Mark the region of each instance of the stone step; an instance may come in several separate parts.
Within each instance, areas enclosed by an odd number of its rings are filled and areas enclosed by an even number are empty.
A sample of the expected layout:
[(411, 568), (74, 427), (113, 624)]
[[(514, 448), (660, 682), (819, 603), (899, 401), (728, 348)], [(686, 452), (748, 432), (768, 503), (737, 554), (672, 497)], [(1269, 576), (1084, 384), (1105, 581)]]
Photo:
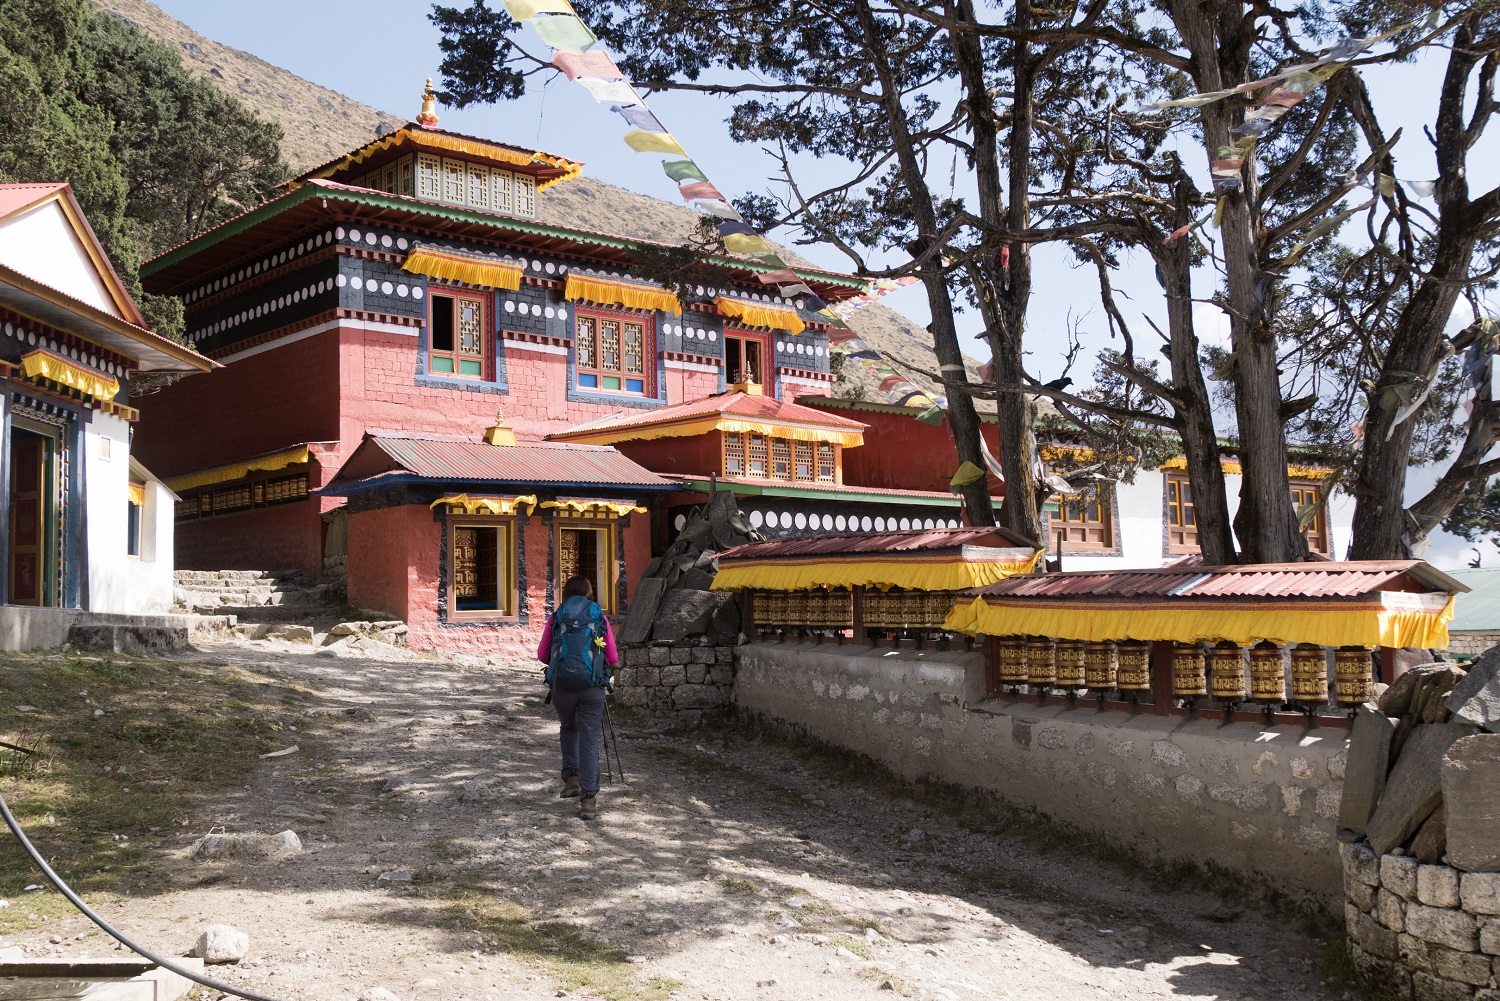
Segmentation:
[(250, 586), (263, 583), (268, 586), (284, 583), (290, 584), (303, 583), (310, 584), (314, 582), (313, 578), (303, 570), (226, 570), (212, 571), (180, 570), (174, 571), (174, 581), (179, 584), (194, 584), (210, 586), (241, 585)]
[[(244, 606), (222, 605), (211, 608), (193, 608), (196, 613), (203, 614), (226, 615), (233, 616), (241, 624), (263, 622), (304, 622), (319, 609), (302, 606)], [(326, 605), (328, 612), (334, 611), (338, 606)]]

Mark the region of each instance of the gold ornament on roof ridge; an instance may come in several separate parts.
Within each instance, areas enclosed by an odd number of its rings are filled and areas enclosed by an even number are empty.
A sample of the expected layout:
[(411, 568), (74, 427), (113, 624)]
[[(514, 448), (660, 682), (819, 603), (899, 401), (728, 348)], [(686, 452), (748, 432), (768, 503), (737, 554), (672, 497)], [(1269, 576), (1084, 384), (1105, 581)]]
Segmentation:
[(432, 88), (432, 78), (428, 77), (422, 97), (421, 111), (417, 117), (417, 123), (427, 128), (434, 128), (438, 122), (438, 117), (436, 113), (436, 95)]

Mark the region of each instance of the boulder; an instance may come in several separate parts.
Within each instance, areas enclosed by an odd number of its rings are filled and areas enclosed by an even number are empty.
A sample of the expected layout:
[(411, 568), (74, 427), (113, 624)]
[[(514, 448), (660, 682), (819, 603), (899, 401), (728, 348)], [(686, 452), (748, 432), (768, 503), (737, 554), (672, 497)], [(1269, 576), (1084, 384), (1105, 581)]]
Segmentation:
[(707, 591), (711, 588), (715, 574), (710, 571), (696, 567), (684, 574), (681, 584), (683, 588), (692, 590)]
[(1470, 664), (1467, 675), (1456, 684), (1445, 705), (1451, 711), (1456, 722), (1469, 723), (1494, 733), (1500, 733), (1500, 645), (1483, 654)]
[(1338, 821), (1340, 827), (1362, 835), (1385, 787), (1389, 764), (1391, 742), (1397, 722), (1367, 704), (1359, 708), (1352, 726)]
[(1449, 865), (1470, 872), (1500, 872), (1500, 734), (1484, 733), (1459, 739), (1451, 743), (1441, 761), (1441, 786), (1446, 818), (1447, 854)]
[(194, 845), (191, 856), (194, 860), (201, 861), (231, 856), (246, 855), (273, 857), (300, 853), (302, 849), (300, 840), (294, 831), (288, 830), (275, 835), (246, 833), (242, 834), (208, 834)]
[(688, 519), (674, 544), (681, 543), (697, 549), (709, 548), (713, 535), (710, 524), (701, 514), (695, 511)]
[(1422, 825), (1413, 839), (1411, 849), (1411, 855), (1424, 865), (1436, 865), (1441, 861), (1446, 851), (1446, 813), (1444, 805), (1440, 804)]
[(737, 644), (741, 626), (741, 614), (740, 603), (737, 595), (729, 594), (727, 599), (721, 602), (715, 611), (708, 631), (711, 643), (715, 646), (732, 646)]
[(666, 588), (666, 581), (660, 578), (646, 577), (639, 582), (631, 598), (627, 615), (620, 637), (621, 642), (628, 644), (636, 644), (643, 643), (649, 638), (662, 596)]
[(239, 963), (248, 952), (248, 935), (228, 924), (216, 924), (209, 926), (200, 934), (192, 951), (193, 956), (202, 959), (205, 964)]
[(1405, 844), (1442, 801), (1441, 763), (1444, 755), (1453, 743), (1468, 733), (1469, 727), (1450, 723), (1417, 725), (1387, 778), (1386, 787), (1366, 829), (1371, 848), (1378, 855), (1388, 854), (1392, 849)]
[(1399, 718), (1405, 715), (1410, 706), (1422, 678), (1418, 672), (1408, 671), (1391, 684), (1379, 698), (1378, 708), (1381, 713), (1392, 718)]
[(663, 595), (656, 613), (651, 637), (657, 641), (676, 642), (691, 636), (702, 635), (708, 627), (721, 600), (724, 596), (713, 592), (679, 589), (669, 591)]

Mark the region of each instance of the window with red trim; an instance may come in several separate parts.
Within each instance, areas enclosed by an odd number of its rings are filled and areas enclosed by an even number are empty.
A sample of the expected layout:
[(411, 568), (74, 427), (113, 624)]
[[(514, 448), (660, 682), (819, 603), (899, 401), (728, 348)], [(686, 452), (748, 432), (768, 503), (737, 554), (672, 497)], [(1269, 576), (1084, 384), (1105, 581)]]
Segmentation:
[(653, 323), (646, 317), (595, 311), (577, 310), (575, 316), (575, 374), (577, 388), (593, 392), (654, 397), (656, 360)]
[(430, 292), (428, 297), (429, 305), (428, 369), (430, 374), (481, 380), (489, 379), (492, 368), (493, 338), (487, 329), (486, 305), (483, 297), (456, 293)]

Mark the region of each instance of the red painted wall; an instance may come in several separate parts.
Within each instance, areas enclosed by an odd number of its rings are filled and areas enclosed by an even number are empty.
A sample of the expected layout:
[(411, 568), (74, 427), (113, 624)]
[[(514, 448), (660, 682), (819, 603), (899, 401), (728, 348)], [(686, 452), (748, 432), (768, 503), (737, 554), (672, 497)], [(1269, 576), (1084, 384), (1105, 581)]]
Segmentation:
[[(410, 613), (408, 605), (412, 562), (408, 548), (421, 538), (420, 519), (425, 513), (427, 526), (436, 536), (437, 528), (432, 521), (432, 514), (416, 505), (361, 512), (350, 516), (348, 528), (348, 601), (357, 608), (382, 612), (406, 620)], [(433, 574), (436, 569), (436, 547), (433, 549)]]
[(713, 372), (701, 372), (676, 368), (668, 362), (665, 373), (665, 381), (668, 403), (673, 404), (698, 399), (715, 394), (719, 391), (719, 373), (717, 369)]
[(722, 443), (721, 432), (713, 432), (693, 438), (672, 438), (621, 442), (615, 446), (620, 452), (649, 469), (664, 474), (693, 474), (706, 476), (715, 472), (722, 474)]
[(322, 524), (316, 499), (301, 502), (198, 520), (178, 522), (175, 527), (175, 566), (179, 569), (204, 570), (237, 569), (302, 569), (316, 577), (323, 575)]
[[(821, 407), (827, 412), (858, 420), (869, 425), (861, 446), (843, 449), (843, 475), (845, 485), (946, 492), (959, 463), (947, 418), (938, 427), (920, 423), (907, 414), (892, 414), (835, 407)], [(992, 452), (998, 450), (998, 425), (983, 422), (982, 433)], [(991, 492), (997, 498), (1003, 496), (1003, 485), (993, 475), (990, 479)]]

